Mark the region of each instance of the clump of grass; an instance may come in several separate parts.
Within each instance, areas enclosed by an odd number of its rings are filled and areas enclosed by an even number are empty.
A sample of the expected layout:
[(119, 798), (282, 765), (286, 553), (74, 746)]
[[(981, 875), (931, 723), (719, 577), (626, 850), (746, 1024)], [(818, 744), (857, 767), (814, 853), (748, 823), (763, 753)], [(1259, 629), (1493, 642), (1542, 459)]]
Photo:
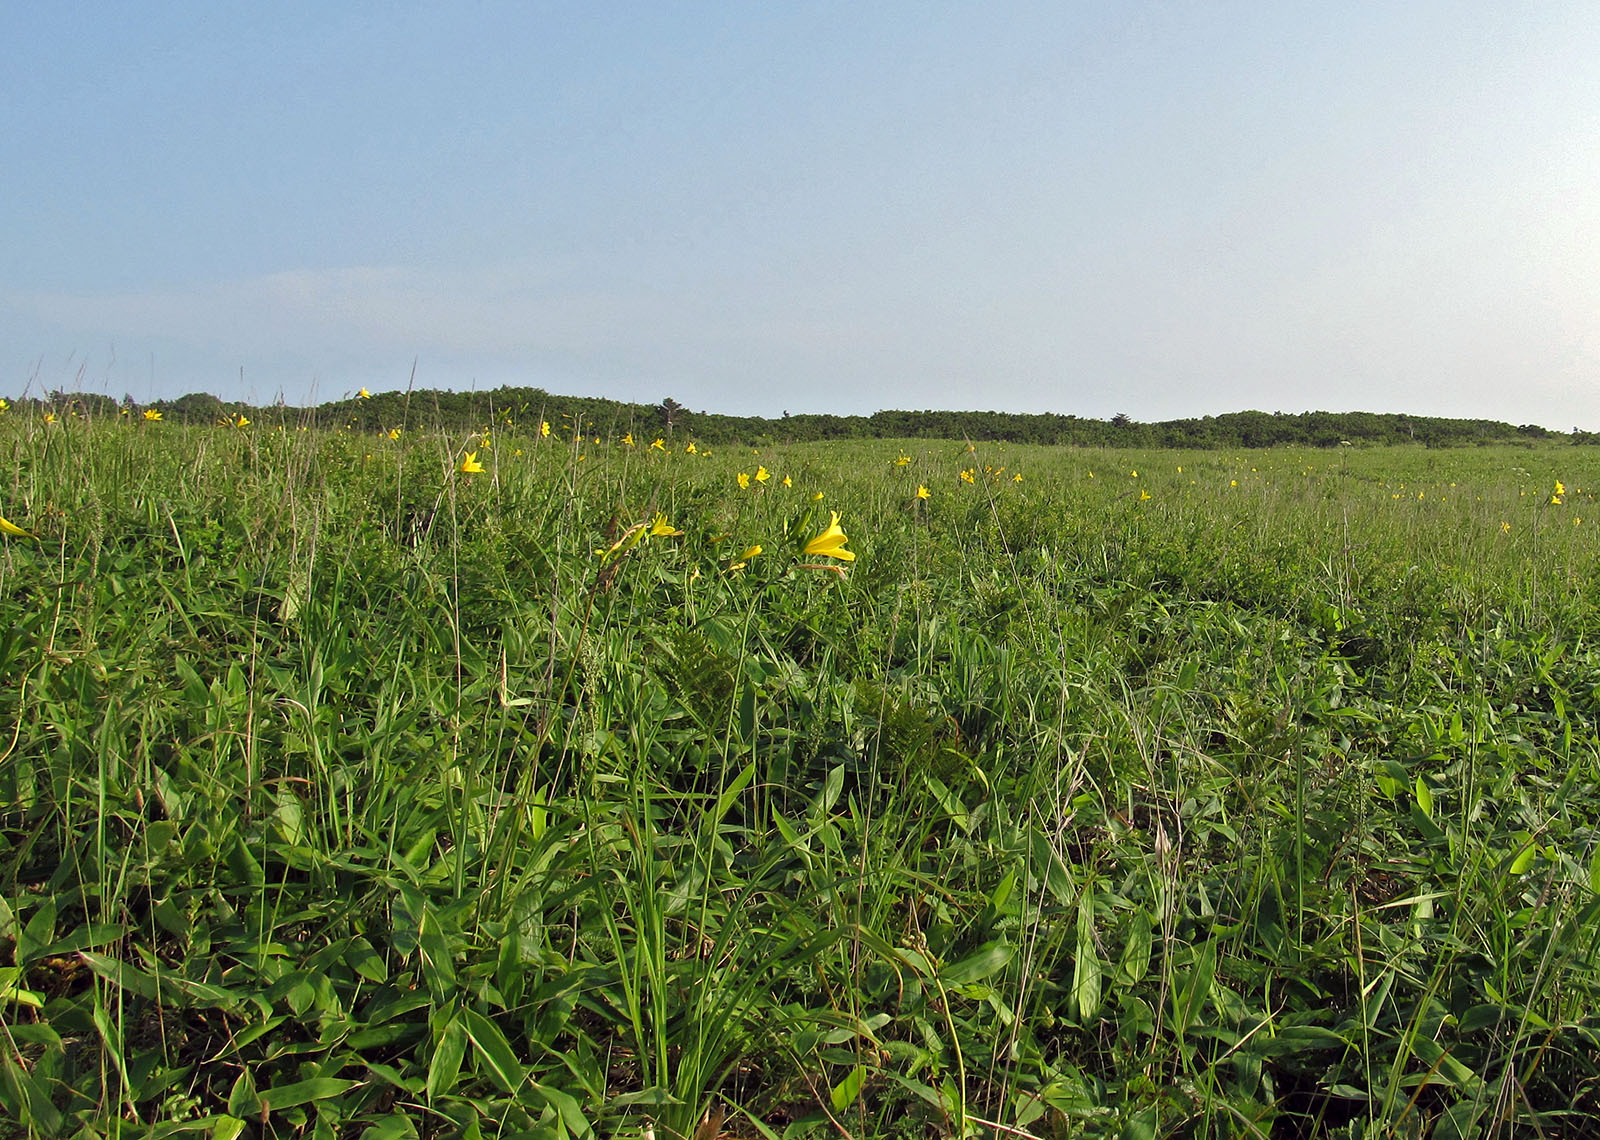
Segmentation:
[[(0, 513), (39, 536), (0, 549), (0, 726), (0, 1103), (29, 1135), (590, 1135), (1209, 1135), (1554, 1133), (1596, 1111), (1597, 764), (1591, 473), (1574, 450), (1129, 453), (893, 441), (694, 454), (501, 429), (486, 440), (12, 419), (0, 423), (16, 471)], [(856, 562), (804, 557), (837, 510)]]

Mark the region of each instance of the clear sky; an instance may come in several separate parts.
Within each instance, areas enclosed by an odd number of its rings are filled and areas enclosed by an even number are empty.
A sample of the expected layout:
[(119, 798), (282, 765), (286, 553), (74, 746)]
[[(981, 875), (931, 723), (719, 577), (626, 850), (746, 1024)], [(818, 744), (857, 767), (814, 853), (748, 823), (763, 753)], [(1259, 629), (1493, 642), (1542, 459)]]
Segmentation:
[(520, 385), (740, 414), (927, 408), (1044, 411), (1153, 420), (1240, 410), (1388, 410), (1600, 429), (1600, 7), (1591, 0), (1350, 2), (704, 2), (6, 4), (0, 28), (0, 393), (76, 388), (146, 401), (196, 390), (255, 401), (321, 402), (359, 388), (431, 387)]

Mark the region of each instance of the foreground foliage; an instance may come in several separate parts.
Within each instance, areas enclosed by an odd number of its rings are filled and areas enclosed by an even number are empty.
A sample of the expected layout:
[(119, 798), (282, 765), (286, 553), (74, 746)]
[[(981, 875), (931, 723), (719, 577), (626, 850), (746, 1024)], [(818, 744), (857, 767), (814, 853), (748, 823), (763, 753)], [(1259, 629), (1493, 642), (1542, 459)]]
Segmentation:
[(589, 430), (419, 438), (135, 423), (52, 425), (16, 417), (0, 423), (16, 472), (0, 512), (26, 534), (4, 538), (0, 711), (0, 1105), (34, 1135), (639, 1135), (1299, 1136), (1576, 1134), (1600, 1108), (1596, 556), (1583, 450), (1138, 453), (887, 443), (687, 452), (684, 440), (595, 443)]

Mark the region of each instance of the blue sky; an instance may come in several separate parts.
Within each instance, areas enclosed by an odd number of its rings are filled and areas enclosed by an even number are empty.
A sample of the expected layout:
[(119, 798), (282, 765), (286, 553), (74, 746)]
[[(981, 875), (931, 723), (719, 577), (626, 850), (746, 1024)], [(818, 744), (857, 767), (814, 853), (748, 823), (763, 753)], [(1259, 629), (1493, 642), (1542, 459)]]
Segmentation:
[(1600, 428), (1600, 7), (1589, 3), (832, 3), (613, 3), (10, 5), (6, 15), (0, 110), (0, 393), (78, 388), (146, 400), (197, 391), (257, 401), (315, 402), (369, 387), (446, 387), (517, 385), (745, 414), (909, 408), (996, 409), (1158, 419), (1249, 409), (1397, 411)]

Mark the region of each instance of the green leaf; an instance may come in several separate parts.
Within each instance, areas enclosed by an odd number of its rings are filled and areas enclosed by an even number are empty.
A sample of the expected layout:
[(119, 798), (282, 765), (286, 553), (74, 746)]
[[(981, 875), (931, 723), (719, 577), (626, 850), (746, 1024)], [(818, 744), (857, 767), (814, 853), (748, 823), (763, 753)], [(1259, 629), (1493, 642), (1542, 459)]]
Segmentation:
[(830, 1101), (835, 1112), (842, 1112), (855, 1102), (861, 1091), (867, 1072), (865, 1065), (856, 1064), (844, 1078), (830, 1090)]
[(1414, 787), (1416, 804), (1422, 813), (1431, 820), (1434, 815), (1434, 802), (1432, 793), (1424, 777), (1419, 773), (1416, 778)]
[(1016, 947), (1002, 939), (989, 942), (967, 957), (943, 967), (938, 974), (939, 980), (947, 985), (965, 985), (986, 977), (1004, 967), (1014, 955)]
[(1072, 989), (1073, 998), (1081, 1019), (1086, 1022), (1094, 1018), (1100, 1006), (1102, 970), (1094, 937), (1094, 910), (1092, 892), (1085, 889), (1079, 900), (1076, 943)]
[(736, 801), (738, 797), (752, 781), (755, 775), (755, 764), (753, 761), (741, 770), (719, 796), (710, 822), (714, 825), (720, 823)]
[(450, 1093), (457, 1082), (467, 1043), (466, 1031), (458, 1015), (452, 1015), (438, 1034), (427, 1077), (426, 1094), (430, 1105), (436, 1098)]
[(460, 1014), (467, 1035), (472, 1041), (478, 1056), (487, 1066), (496, 1084), (509, 1095), (516, 1095), (525, 1078), (525, 1073), (509, 1043), (497, 1025), (477, 1011), (468, 1008), (462, 1010)]
[(273, 1111), (339, 1096), (362, 1083), (358, 1081), (324, 1077), (317, 1077), (272, 1088), (259, 1093), (259, 1099), (264, 1110)]
[(1126, 941), (1116, 974), (1116, 984), (1125, 988), (1134, 986), (1143, 979), (1148, 971), (1153, 945), (1153, 932), (1151, 919), (1148, 911), (1140, 909), (1131, 917)]

